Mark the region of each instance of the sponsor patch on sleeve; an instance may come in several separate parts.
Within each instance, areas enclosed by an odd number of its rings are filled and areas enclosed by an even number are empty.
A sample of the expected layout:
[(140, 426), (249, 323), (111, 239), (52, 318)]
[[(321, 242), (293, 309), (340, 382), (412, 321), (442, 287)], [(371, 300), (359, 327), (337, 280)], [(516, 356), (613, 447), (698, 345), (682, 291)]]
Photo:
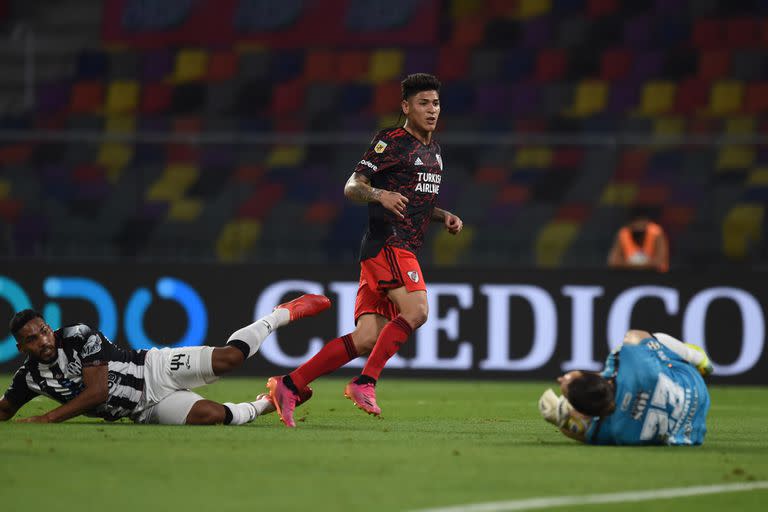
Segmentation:
[(375, 146), (374, 151), (379, 154), (383, 153), (387, 146), (387, 145), (388, 144), (381, 140), (379, 140)]

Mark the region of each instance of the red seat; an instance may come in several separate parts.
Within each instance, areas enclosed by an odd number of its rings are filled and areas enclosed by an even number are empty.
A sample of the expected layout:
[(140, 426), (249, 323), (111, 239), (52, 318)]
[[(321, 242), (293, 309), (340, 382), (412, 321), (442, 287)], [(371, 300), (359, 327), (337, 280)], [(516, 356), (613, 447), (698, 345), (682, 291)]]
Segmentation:
[(73, 87), (70, 105), (70, 111), (77, 113), (95, 113), (102, 109), (104, 102), (104, 87), (102, 82), (98, 81), (77, 82)]
[(334, 82), (336, 79), (335, 75), (336, 71), (335, 53), (327, 50), (314, 50), (307, 53), (305, 64), (304, 76), (309, 83), (314, 82)]
[(701, 49), (715, 49), (724, 47), (725, 43), (725, 32), (723, 24), (720, 20), (714, 19), (699, 19), (695, 21), (692, 33), (692, 39), (693, 45)]
[(399, 106), (401, 98), (401, 87), (399, 82), (394, 81), (380, 83), (375, 87), (373, 103), (373, 113), (379, 115), (395, 113), (399, 111)]
[(273, 90), (271, 110), (273, 114), (282, 114), (295, 113), (303, 107), (304, 93), (304, 83), (299, 79), (275, 85)]
[(694, 114), (707, 103), (709, 95), (709, 83), (700, 79), (688, 79), (679, 83), (675, 100), (674, 112), (684, 114)]
[(361, 80), (367, 77), (369, 66), (369, 52), (361, 51), (343, 51), (336, 62), (337, 67), (334, 80), (340, 82), (352, 82)]
[(716, 49), (718, 50), (702, 51), (699, 56), (698, 76), (706, 80), (712, 81), (718, 79), (728, 76), (730, 68), (730, 51), (722, 49)]
[(746, 90), (744, 106), (745, 112), (755, 114), (768, 112), (768, 81), (750, 83), (747, 87)]
[(169, 84), (159, 83), (150, 83), (143, 86), (142, 91), (141, 102), (140, 109), (142, 113), (159, 113), (168, 111), (170, 105), (172, 92)]
[(600, 77), (602, 80), (611, 81), (625, 78), (631, 69), (632, 65), (632, 54), (629, 50), (621, 48), (607, 49), (601, 56)]
[(536, 62), (536, 67), (534, 75), (536, 80), (540, 82), (546, 82), (558, 80), (564, 76), (567, 65), (567, 56), (565, 50), (556, 48), (554, 49), (545, 49), (539, 52)]
[(443, 46), (440, 50), (436, 74), (444, 81), (461, 80), (466, 79), (468, 75), (468, 64), (469, 58), (468, 51), (463, 48), (448, 46)]
[(587, 15), (594, 18), (607, 15), (616, 12), (618, 8), (618, 4), (617, 0), (589, 0), (587, 7)]
[(207, 78), (212, 81), (219, 81), (228, 80), (235, 76), (237, 69), (237, 55), (229, 51), (216, 51), (209, 56)]
[(759, 32), (760, 28), (757, 20), (748, 18), (736, 18), (727, 20), (725, 30), (725, 37), (728, 47), (733, 48), (752, 48), (760, 46), (760, 36)]

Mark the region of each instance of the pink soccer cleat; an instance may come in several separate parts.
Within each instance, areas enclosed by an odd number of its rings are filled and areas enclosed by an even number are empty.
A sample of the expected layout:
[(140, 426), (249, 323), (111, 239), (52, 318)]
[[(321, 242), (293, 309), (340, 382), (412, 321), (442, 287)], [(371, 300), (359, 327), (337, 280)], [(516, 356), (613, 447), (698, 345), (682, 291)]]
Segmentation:
[(274, 309), (282, 308), (288, 310), (290, 314), (290, 320), (294, 321), (299, 319), (316, 315), (327, 309), (331, 306), (331, 301), (325, 295), (310, 294), (306, 294), (288, 302), (278, 305)]
[(371, 415), (379, 416), (381, 414), (381, 410), (376, 402), (375, 386), (371, 383), (362, 384), (358, 384), (355, 379), (348, 383), (345, 388), (344, 395), (351, 400), (357, 407)]
[(288, 427), (293, 428), (296, 426), (293, 416), (294, 410), (301, 398), (283, 383), (283, 376), (276, 376), (268, 379), (267, 386), (269, 390), (269, 395), (272, 401), (275, 406), (281, 421)]

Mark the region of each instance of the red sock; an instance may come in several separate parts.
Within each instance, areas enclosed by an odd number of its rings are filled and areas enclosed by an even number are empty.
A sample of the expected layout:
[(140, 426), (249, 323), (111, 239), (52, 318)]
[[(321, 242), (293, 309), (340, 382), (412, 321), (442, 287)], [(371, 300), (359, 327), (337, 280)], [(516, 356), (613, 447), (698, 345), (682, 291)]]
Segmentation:
[(412, 327), (400, 315), (386, 324), (380, 333), (373, 349), (363, 369), (362, 374), (377, 380), (387, 361), (398, 351), (401, 346), (413, 332)]
[(351, 333), (347, 335), (331, 340), (314, 356), (295, 370), (290, 375), (291, 379), (299, 390), (322, 375), (332, 372), (358, 356), (357, 351), (352, 340)]

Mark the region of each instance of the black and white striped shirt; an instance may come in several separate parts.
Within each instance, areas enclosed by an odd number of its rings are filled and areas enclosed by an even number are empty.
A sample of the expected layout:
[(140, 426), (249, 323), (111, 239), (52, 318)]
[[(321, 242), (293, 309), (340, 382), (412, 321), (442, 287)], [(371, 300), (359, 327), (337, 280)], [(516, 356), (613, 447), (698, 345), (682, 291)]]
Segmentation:
[(103, 418), (108, 421), (113, 421), (130, 415), (136, 407), (141, 397), (144, 386), (144, 364), (146, 351), (139, 351), (123, 349), (111, 343), (102, 333), (83, 324), (79, 324), (58, 329), (54, 333), (58, 355), (52, 363), (42, 363), (28, 358), (17, 371), (10, 386), (3, 397), (20, 407), (38, 395), (45, 395), (63, 404), (78, 396), (84, 388), (82, 373), (83, 367), (108, 365), (108, 398), (105, 403), (85, 413), (87, 416)]

